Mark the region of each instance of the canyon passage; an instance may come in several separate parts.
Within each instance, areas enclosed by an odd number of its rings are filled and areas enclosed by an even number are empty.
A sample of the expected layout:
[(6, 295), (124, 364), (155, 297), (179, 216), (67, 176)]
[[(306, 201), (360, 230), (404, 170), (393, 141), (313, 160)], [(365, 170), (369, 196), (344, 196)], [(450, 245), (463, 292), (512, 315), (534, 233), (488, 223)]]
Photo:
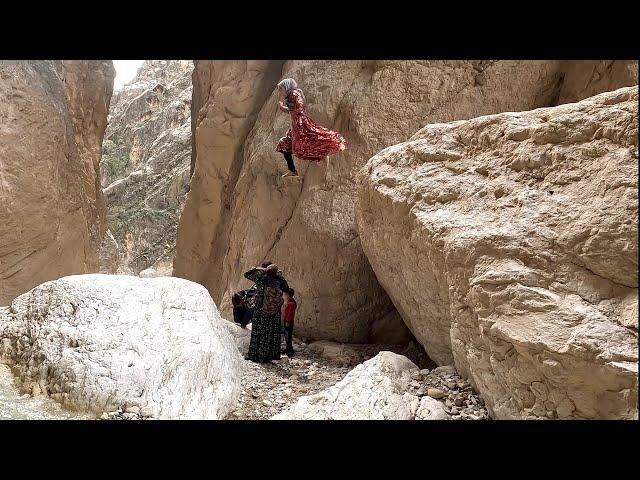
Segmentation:
[[(220, 61), (146, 60), (131, 80), (115, 89), (112, 61), (0, 61), (0, 360), (12, 372), (3, 376), (5, 410), (18, 419), (59, 415), (56, 410), (17, 399), (52, 402), (74, 415), (116, 419), (172, 418), (411, 419), (637, 419), (637, 253), (638, 63), (634, 61), (486, 61), (356, 60)], [(252, 330), (233, 324), (231, 294), (251, 286), (242, 274), (267, 259), (277, 264), (295, 292), (294, 355), (264, 366), (244, 360)], [(288, 168), (276, 146), (292, 120), (278, 108), (278, 81), (293, 77), (304, 93), (305, 108), (316, 122), (344, 136), (349, 148), (315, 164), (294, 157), (300, 177), (281, 178)]]

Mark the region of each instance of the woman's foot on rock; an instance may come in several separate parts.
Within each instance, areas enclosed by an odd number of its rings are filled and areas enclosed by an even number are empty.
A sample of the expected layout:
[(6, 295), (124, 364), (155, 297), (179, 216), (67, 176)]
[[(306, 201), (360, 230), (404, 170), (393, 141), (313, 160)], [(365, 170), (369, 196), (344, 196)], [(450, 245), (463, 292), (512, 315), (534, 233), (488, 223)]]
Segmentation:
[(290, 172), (290, 171), (282, 175), (282, 179), (283, 178), (291, 176), (293, 177), (296, 176), (297, 178), (298, 174), (297, 172)]

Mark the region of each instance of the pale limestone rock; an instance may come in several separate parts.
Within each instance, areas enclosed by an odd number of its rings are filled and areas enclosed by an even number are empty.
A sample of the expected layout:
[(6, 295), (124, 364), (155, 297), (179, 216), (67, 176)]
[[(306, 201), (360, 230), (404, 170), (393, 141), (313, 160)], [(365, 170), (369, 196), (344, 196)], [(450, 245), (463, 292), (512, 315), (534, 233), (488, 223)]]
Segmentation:
[(428, 400), (423, 401), (409, 392), (410, 376), (419, 369), (407, 358), (385, 350), (373, 358), (359, 365), (346, 375), (344, 379), (333, 386), (313, 395), (302, 397), (293, 405), (271, 418), (275, 420), (414, 420), (418, 414), (420, 419), (444, 419), (448, 418), (440, 402)]
[(98, 167), (115, 72), (111, 61), (2, 61), (0, 68), (0, 304), (6, 304), (18, 295), (45, 281), (74, 273), (85, 273), (98, 270), (98, 253), (105, 229), (104, 210)]
[(207, 291), (202, 286), (185, 280), (166, 277), (143, 280), (137, 277), (94, 274), (71, 276), (45, 283), (15, 299), (9, 309), (0, 310), (0, 356), (11, 362), (21, 385), (38, 384), (41, 390), (69, 408), (93, 412), (97, 415), (129, 406), (145, 407), (157, 419), (221, 419), (234, 408), (240, 394), (240, 379), (244, 361)]
[(110, 230), (107, 230), (103, 238), (100, 250), (100, 272), (105, 273), (114, 274), (118, 273), (118, 269), (120, 264), (120, 258), (119, 245)]
[(460, 373), (470, 380), (496, 418), (637, 418), (638, 377), (637, 308), (638, 266), (638, 90), (637, 86), (604, 93), (576, 103), (524, 112), (485, 116), (466, 121), (428, 125), (405, 142), (381, 151), (361, 170), (357, 219), (362, 245), (377, 276), (411, 330), (432, 358), (441, 364), (454, 363)]
[(445, 411), (442, 403), (428, 396), (423, 396), (420, 401), (416, 414), (416, 419), (425, 420), (449, 420), (449, 416)]
[[(629, 78), (617, 73), (619, 64), (625, 68), (629, 62), (612, 62), (614, 74), (602, 80), (595, 79), (593, 66), (602, 62), (582, 62), (582, 71), (571, 62), (553, 61), (330, 61), (310, 60), (281, 62), (196, 61), (192, 125), (195, 132), (192, 187), (180, 223), (173, 274), (205, 284), (223, 313), (231, 311), (230, 294), (247, 286), (242, 273), (266, 258), (280, 265), (300, 301), (296, 321), (296, 332), (303, 337), (353, 343), (406, 341), (409, 336), (395, 308), (379, 284), (362, 249), (355, 219), (356, 173), (370, 157), (386, 147), (403, 141), (425, 124), (463, 119), (494, 113), (530, 109), (578, 99), (586, 91), (629, 83)], [(350, 148), (318, 165), (295, 159), (301, 178), (280, 179), (286, 168), (282, 156), (274, 148), (290, 124), (290, 118), (277, 110), (276, 80), (285, 77), (294, 77), (305, 92), (308, 114), (318, 122), (345, 135)]]
[(149, 267), (138, 274), (139, 277), (144, 278), (151, 278), (159, 276), (156, 271), (153, 267)]
[(233, 337), (240, 354), (245, 358), (248, 353), (251, 336), (251, 330), (252, 326), (250, 323), (246, 328), (242, 328), (238, 325), (231, 321), (225, 320), (224, 325), (227, 330)]

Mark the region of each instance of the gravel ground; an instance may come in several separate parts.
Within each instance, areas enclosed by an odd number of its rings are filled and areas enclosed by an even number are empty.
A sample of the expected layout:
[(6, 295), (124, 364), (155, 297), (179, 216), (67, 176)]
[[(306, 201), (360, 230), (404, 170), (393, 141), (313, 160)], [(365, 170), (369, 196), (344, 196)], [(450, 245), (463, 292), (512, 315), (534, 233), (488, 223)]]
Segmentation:
[(236, 409), (226, 418), (230, 420), (253, 419), (267, 419), (278, 413), (296, 401), (300, 397), (313, 394), (338, 382), (350, 371), (352, 367), (341, 365), (311, 353), (303, 343), (294, 343), (295, 355), (290, 358), (283, 355), (280, 361), (276, 361), (269, 364), (259, 364), (246, 360), (246, 366), (242, 381), (242, 393)]

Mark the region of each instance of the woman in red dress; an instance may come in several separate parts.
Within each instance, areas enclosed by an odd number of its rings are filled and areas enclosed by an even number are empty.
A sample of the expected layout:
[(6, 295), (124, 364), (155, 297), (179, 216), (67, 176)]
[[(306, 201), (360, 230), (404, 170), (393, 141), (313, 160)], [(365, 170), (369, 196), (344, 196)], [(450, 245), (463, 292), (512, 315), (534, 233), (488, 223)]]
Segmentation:
[(301, 159), (318, 162), (329, 155), (346, 149), (347, 145), (345, 139), (339, 134), (317, 124), (306, 114), (304, 102), (304, 94), (297, 86), (295, 80), (288, 78), (278, 82), (280, 97), (279, 107), (281, 111), (290, 113), (292, 124), (285, 136), (278, 143), (276, 151), (283, 153), (289, 170), (283, 177), (298, 175), (293, 162), (292, 154)]

